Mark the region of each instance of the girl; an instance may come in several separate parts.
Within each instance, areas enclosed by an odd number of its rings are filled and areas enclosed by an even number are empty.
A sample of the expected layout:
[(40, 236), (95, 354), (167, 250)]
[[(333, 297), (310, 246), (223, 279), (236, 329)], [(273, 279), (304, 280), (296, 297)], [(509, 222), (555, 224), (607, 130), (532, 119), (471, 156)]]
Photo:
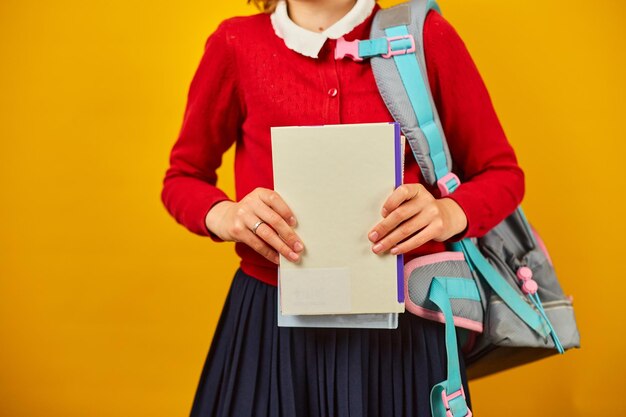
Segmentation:
[[(276, 327), (276, 288), (278, 253), (297, 263), (306, 247), (295, 231), (297, 216), (273, 188), (270, 137), (271, 126), (382, 122), (393, 121), (378, 92), (369, 63), (333, 59), (336, 38), (367, 39), (374, 14), (380, 7), (372, 0), (259, 0), (260, 15), (226, 19), (207, 40), (201, 61), (191, 83), (182, 128), (171, 153), (170, 166), (165, 175), (162, 195), (163, 203), (176, 220), (192, 232), (219, 241), (234, 241), (241, 263), (234, 276), (197, 390), (190, 416), (291, 416), (430, 416), (429, 393), (431, 386), (445, 379), (446, 364), (443, 325), (402, 313), (397, 330), (280, 328)], [(441, 199), (437, 190), (421, 185), (421, 173), (407, 145), (404, 185), (392, 192), (381, 209), (381, 220), (370, 230), (363, 230), (363, 238), (371, 241), (372, 251), (380, 256), (404, 253), (405, 263), (418, 256), (445, 250), (445, 242), (483, 235), (518, 207), (524, 192), (524, 176), (500, 124), (482, 80), (464, 44), (450, 24), (437, 13), (430, 13), (425, 21), (424, 44), (429, 81), (455, 165), (454, 169), (463, 182), (455, 192)], [(216, 172), (224, 152), (236, 142), (236, 202), (216, 186)], [(463, 371), (464, 392), (469, 392)]]

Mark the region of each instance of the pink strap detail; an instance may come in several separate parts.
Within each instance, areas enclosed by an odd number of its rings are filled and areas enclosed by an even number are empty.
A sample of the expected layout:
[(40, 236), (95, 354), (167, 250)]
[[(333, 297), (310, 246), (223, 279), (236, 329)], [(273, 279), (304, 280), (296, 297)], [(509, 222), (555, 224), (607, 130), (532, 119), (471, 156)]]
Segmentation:
[[(415, 40), (413, 35), (407, 35), (391, 37), (387, 38), (388, 53), (381, 56), (384, 58), (390, 58), (394, 56), (407, 54), (414, 53), (416, 49)], [(403, 50), (399, 50), (393, 51), (391, 44), (393, 41), (400, 40), (404, 39), (408, 39), (412, 45), (407, 49)]]
[(404, 271), (407, 278), (413, 270), (419, 267), (430, 264), (443, 262), (450, 261), (465, 261), (465, 258), (463, 252), (451, 251), (444, 251), (431, 254), (425, 255), (417, 257), (406, 263)]
[[(420, 267), (436, 263), (451, 261), (458, 261), (465, 262), (465, 257), (463, 252), (451, 251), (444, 251), (431, 254), (420, 256), (408, 262), (404, 265), (404, 281), (405, 307), (407, 311), (425, 319), (445, 323), (445, 316), (440, 312), (427, 309), (417, 305), (410, 299), (408, 281), (412, 271)], [(455, 326), (460, 327), (479, 333), (483, 333), (483, 323), (479, 322), (462, 317), (454, 316), (453, 318)]]
[[(460, 396), (464, 399), (467, 399), (465, 394), (464, 389), (461, 385), (461, 389), (449, 395), (448, 396), (444, 389), (442, 392), (442, 400), (443, 404), (446, 409), (446, 417), (454, 417), (451, 411), (449, 401)], [(472, 411), (467, 407), (467, 414), (463, 417), (472, 417)]]
[(447, 182), (454, 179), (458, 185), (462, 184), (458, 176), (451, 172), (438, 180), (437, 183), (438, 188), (440, 192), (441, 197), (444, 197), (450, 194), (450, 191), (447, 185)]
[[(410, 300), (406, 283), (405, 284), (405, 309), (409, 312), (425, 319), (442, 323), (446, 323), (445, 317), (442, 313), (424, 308), (417, 305)], [(457, 316), (453, 316), (454, 325), (478, 333), (483, 333), (484, 328), (482, 323), (466, 318)]]
[(347, 41), (342, 37), (337, 40), (335, 51), (335, 59), (338, 60), (342, 59), (347, 56), (358, 62), (363, 61), (363, 60), (359, 55), (359, 51), (358, 46), (359, 40)]

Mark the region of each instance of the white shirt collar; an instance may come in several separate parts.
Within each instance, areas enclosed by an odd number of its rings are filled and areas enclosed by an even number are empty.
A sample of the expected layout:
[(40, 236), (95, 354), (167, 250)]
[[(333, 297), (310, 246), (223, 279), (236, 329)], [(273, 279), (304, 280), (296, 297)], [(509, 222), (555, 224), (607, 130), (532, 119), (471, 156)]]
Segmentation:
[(283, 39), (288, 48), (308, 57), (317, 58), (320, 51), (327, 39), (337, 39), (349, 33), (357, 26), (364, 22), (370, 15), (375, 5), (375, 0), (357, 0), (355, 5), (344, 17), (322, 32), (313, 32), (295, 24), (288, 15), (286, 0), (280, 0), (275, 10), (271, 15), (271, 21), (275, 32), (277, 36)]

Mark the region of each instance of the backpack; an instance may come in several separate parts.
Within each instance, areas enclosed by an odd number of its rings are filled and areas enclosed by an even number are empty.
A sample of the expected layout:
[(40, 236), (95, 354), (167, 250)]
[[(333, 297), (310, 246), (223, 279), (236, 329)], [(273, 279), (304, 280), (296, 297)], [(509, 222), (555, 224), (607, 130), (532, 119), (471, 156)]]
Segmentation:
[[(447, 379), (431, 388), (431, 409), (433, 417), (460, 417), (473, 415), (467, 405), (461, 381), (458, 346), (462, 344), (469, 378), (480, 377), (581, 346), (571, 299), (565, 296), (558, 281), (549, 255), (541, 239), (526, 218), (521, 206), (481, 238), (468, 238), (448, 244), (446, 251), (413, 259), (405, 264), (405, 306), (407, 311), (422, 317), (444, 323), (447, 355)], [(445, 136), (428, 83), (423, 46), (423, 27), (426, 16), (430, 11), (442, 13), (434, 0), (415, 0), (378, 11), (373, 21), (369, 40), (337, 41), (335, 59), (347, 57), (357, 61), (369, 59), (380, 94), (394, 119), (399, 123), (426, 182), (438, 188), (442, 197), (454, 192), (462, 180), (452, 171), (452, 162)]]

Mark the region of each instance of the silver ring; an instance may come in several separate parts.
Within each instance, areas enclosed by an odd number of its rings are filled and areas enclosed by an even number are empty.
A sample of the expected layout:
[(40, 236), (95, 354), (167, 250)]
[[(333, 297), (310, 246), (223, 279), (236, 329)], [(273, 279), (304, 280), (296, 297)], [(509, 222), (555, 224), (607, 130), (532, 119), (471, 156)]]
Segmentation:
[(266, 222), (263, 221), (261, 220), (256, 223), (255, 224), (252, 229), (252, 230), (256, 236), (257, 233), (257, 230), (260, 225)]

